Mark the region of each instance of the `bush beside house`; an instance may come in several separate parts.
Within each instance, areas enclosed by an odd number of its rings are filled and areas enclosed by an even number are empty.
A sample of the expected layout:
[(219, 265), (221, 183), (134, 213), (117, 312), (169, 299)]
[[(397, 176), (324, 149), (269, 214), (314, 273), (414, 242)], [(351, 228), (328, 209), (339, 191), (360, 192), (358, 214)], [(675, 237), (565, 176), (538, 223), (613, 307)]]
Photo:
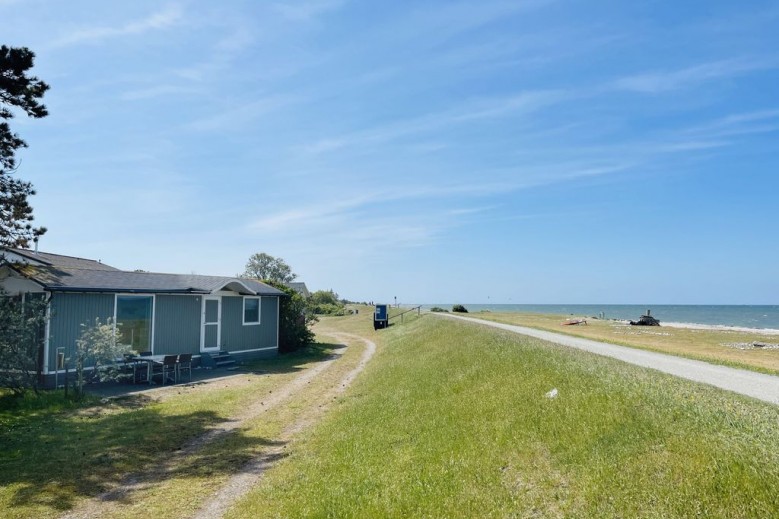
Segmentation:
[(295, 351), (304, 347), (314, 341), (314, 333), (310, 330), (309, 326), (318, 320), (309, 310), (306, 299), (294, 289), (279, 281), (265, 281), (265, 283), (284, 292), (289, 296), (280, 298), (279, 317), (279, 353), (286, 353)]

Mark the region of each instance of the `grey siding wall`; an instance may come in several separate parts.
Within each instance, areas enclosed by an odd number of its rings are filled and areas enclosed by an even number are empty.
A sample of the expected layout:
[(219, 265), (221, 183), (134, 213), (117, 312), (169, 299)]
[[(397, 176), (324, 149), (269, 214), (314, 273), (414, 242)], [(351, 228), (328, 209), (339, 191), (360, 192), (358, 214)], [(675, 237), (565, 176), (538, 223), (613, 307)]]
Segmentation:
[(158, 295), (156, 298), (154, 338), (153, 354), (169, 354), (188, 353), (199, 354), (200, 348), (200, 332), (202, 300), (200, 296), (172, 295)]
[(221, 344), (224, 350), (232, 351), (238, 351), (277, 346), (277, 313), (278, 297), (261, 297), (261, 312), (260, 325), (252, 325), (246, 326), (242, 325), (243, 303), (243, 297), (222, 297), (222, 315)]
[[(73, 358), (75, 350), (75, 342), (80, 336), (82, 323), (94, 323), (96, 317), (103, 322), (114, 316), (115, 294), (53, 293), (50, 304), (51, 311), (48, 365), (51, 372), (55, 367), (57, 347), (66, 347), (65, 356)], [(200, 343), (202, 300), (201, 296), (168, 295), (156, 295), (155, 300), (154, 343), (154, 354), (200, 353)], [(221, 344), (224, 349), (237, 352), (277, 346), (278, 323), (277, 319), (278, 297), (261, 297), (261, 325), (247, 326), (242, 325), (243, 297), (224, 296), (222, 302)]]
[(261, 310), (261, 316), (262, 330), (260, 330), (262, 347), (271, 346), (278, 346), (278, 311), (279, 297), (262, 297)]
[(80, 337), (82, 323), (94, 324), (96, 318), (100, 318), (101, 322), (105, 322), (109, 318), (114, 318), (114, 294), (95, 294), (75, 293), (71, 294), (53, 293), (50, 302), (49, 357), (48, 364), (50, 371), (55, 368), (56, 348), (65, 347), (65, 356), (73, 358), (75, 351), (75, 341)]

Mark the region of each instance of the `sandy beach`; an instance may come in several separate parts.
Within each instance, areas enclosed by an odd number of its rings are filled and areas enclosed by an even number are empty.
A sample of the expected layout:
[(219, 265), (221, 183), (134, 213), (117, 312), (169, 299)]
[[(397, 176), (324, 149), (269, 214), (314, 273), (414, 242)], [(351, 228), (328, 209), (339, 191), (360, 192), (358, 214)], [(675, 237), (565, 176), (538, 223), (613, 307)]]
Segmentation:
[(661, 327), (665, 327), (700, 330), (719, 331), (726, 331), (745, 333), (752, 333), (762, 335), (779, 336), (779, 329), (763, 328), (754, 328), (718, 325), (711, 325), (692, 323), (668, 322), (661, 322)]

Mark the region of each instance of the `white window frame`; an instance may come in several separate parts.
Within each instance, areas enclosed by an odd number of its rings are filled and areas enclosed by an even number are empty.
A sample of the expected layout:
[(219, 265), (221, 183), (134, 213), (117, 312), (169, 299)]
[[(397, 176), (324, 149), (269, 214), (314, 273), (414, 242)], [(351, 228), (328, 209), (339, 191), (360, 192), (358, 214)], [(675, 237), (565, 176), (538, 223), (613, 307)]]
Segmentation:
[[(242, 299), (242, 326), (255, 326), (261, 324), (261, 308), (262, 306), (261, 297), (257, 296), (244, 296)], [(258, 313), (257, 322), (248, 322), (245, 320), (246, 314), (246, 301), (252, 299), (258, 301)]]
[(116, 335), (118, 304), (118, 297), (152, 297), (152, 306), (151, 325), (150, 350), (154, 355), (155, 337), (156, 307), (156, 294), (138, 293), (114, 293), (114, 304), (113, 321), (114, 335)]

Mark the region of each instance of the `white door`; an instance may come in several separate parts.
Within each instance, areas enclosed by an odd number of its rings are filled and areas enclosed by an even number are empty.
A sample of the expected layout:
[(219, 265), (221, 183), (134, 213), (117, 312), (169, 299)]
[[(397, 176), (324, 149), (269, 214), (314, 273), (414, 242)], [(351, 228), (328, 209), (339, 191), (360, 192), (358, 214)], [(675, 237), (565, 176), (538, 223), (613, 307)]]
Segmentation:
[(205, 352), (210, 352), (219, 350), (220, 346), (221, 326), (221, 298), (217, 296), (209, 296), (203, 297), (202, 318), (200, 351)]

